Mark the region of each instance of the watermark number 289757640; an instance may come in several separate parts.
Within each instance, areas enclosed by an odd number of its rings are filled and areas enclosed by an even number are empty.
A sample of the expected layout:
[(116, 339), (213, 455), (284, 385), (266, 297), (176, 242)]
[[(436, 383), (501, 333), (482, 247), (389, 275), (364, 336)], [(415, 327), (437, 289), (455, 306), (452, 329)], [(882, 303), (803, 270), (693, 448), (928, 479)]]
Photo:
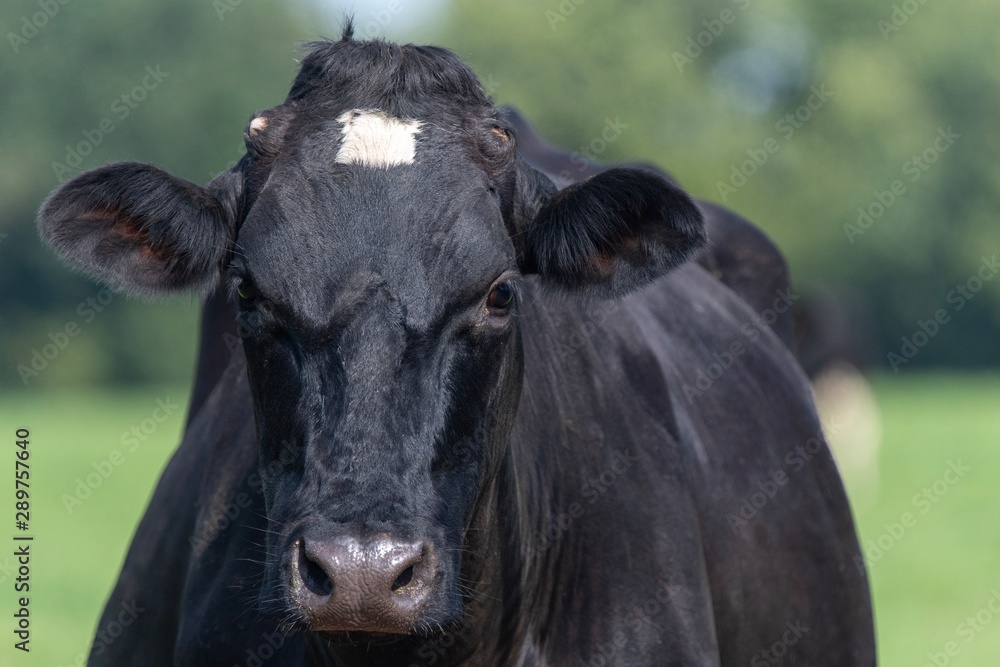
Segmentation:
[(16, 598), (14, 617), (14, 649), (30, 652), (30, 613), (29, 609), (30, 597), (30, 550), (32, 538), (29, 532), (30, 524), (30, 431), (25, 428), (19, 428), (15, 431), (14, 450), (14, 474), (15, 478), (14, 503), (14, 525), (17, 531), (13, 537), (14, 554), (17, 561), (17, 575), (12, 583)]

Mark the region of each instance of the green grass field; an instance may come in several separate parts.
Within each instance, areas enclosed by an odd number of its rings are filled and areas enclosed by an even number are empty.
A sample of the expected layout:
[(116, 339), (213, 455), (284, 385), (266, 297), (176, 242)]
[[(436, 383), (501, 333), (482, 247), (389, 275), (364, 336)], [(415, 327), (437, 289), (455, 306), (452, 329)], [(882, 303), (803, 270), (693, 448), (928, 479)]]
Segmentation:
[[(883, 413), (884, 440), (880, 465), (880, 490), (876, 504), (856, 510), (862, 541), (890, 545), (877, 560), (869, 558), (882, 665), (978, 667), (997, 664), (1000, 657), (1000, 615), (989, 610), (988, 605), (1000, 611), (1000, 522), (997, 515), (1000, 508), (1000, 377), (927, 376), (912, 378), (884, 378), (874, 383)], [(895, 540), (903, 513), (912, 514), (911, 527)], [(952, 462), (968, 468), (964, 475), (946, 474)]]
[[(862, 539), (886, 547), (871, 563), (882, 665), (983, 666), (1000, 659), (1000, 620), (986, 606), (996, 594), (995, 608), (1000, 610), (1000, 541), (997, 474), (1000, 469), (1000, 378), (984, 376), (923, 376), (879, 378), (874, 382), (883, 412), (884, 437), (878, 498), (857, 510)], [(153, 388), (127, 391), (79, 391), (39, 395), (9, 394), (1, 397), (3, 438), (0, 465), (11, 472), (2, 474), (0, 512), (8, 521), (0, 539), (11, 546), (14, 533), (13, 482), (15, 428), (25, 426), (31, 430), (31, 569), (31, 655), (24, 655), (12, 648), (15, 564), (11, 547), (0, 551), (0, 665), (81, 666), (105, 598), (116, 576), (133, 531), (161, 469), (175, 445), (184, 422), (185, 389)], [(951, 463), (969, 468), (959, 477), (945, 474)], [(163, 403), (181, 406), (164, 418)], [(908, 511), (913, 517), (903, 527), (902, 516)], [(128, 436), (133, 426), (141, 436)]]
[[(11, 471), (2, 475), (2, 498), (12, 499), (0, 508), (7, 529), (0, 531), (0, 541), (11, 545), (10, 537), (15, 533), (13, 507), (14, 430), (19, 427), (31, 429), (31, 533), (36, 538), (31, 546), (31, 652), (27, 657), (11, 647), (15, 595), (11, 588), (15, 565), (11, 548), (0, 549), (0, 634), (5, 640), (0, 649), (0, 665), (68, 666), (85, 664), (90, 641), (105, 599), (115, 580), (133, 532), (161, 470), (178, 441), (184, 423), (187, 389), (160, 388), (125, 391), (79, 391), (39, 395), (11, 394), (2, 397), (4, 434), (0, 466)], [(178, 406), (170, 415), (156, 401)]]

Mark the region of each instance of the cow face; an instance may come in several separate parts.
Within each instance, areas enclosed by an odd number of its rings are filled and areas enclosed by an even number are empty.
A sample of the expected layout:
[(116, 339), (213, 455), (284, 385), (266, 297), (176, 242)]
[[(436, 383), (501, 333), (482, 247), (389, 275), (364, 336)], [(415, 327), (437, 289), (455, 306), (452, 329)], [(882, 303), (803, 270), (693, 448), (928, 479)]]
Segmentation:
[(479, 530), (492, 482), (503, 460), (520, 392), (522, 361), (518, 324), (520, 283), (531, 274), (551, 289), (613, 298), (647, 283), (687, 258), (704, 240), (700, 214), (686, 195), (654, 174), (628, 169), (614, 169), (560, 192), (517, 157), (516, 140), (467, 68), (444, 49), (354, 41), (314, 44), (285, 103), (252, 119), (246, 130), (247, 156), (234, 168), (203, 188), (142, 164), (113, 164), (76, 177), (51, 196), (38, 215), (41, 233), (58, 251), (114, 285), (145, 294), (209, 288), (225, 280), (237, 300), (254, 405), (268, 522), (266, 567), (260, 594), (262, 607), (311, 630), (389, 634), (421, 633), (457, 620), (463, 609), (460, 575), (471, 526)]

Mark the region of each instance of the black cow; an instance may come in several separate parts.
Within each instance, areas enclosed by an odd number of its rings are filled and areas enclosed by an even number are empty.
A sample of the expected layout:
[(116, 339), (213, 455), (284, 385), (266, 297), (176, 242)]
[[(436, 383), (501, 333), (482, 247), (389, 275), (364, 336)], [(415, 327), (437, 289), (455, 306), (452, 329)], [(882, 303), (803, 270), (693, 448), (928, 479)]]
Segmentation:
[[(804, 377), (786, 348), (739, 295), (689, 259), (705, 241), (702, 215), (687, 195), (659, 175), (637, 168), (613, 168), (561, 191), (518, 156), (514, 130), (493, 106), (471, 71), (446, 49), (353, 40), (348, 29), (341, 41), (313, 44), (284, 103), (253, 118), (246, 130), (247, 155), (204, 188), (141, 164), (115, 164), (82, 174), (53, 194), (39, 213), (40, 232), (59, 252), (113, 285), (144, 294), (211, 289), (221, 281), (237, 296), (243, 346), (197, 413), (156, 489), (101, 622), (90, 662), (111, 665), (601, 665), (874, 664), (868, 587), (846, 498), (821, 433)], [(105, 642), (101, 632), (126, 604), (139, 611), (120, 637)], [(709, 389), (691, 389), (723, 352), (733, 359)]]

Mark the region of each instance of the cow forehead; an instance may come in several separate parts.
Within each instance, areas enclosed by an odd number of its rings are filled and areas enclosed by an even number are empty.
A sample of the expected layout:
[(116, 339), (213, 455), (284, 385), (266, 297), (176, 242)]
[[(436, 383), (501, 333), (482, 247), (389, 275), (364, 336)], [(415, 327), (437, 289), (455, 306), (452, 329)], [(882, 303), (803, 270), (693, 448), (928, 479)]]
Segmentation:
[(369, 167), (387, 167), (413, 164), (416, 153), (416, 136), (421, 127), (420, 121), (400, 119), (376, 109), (355, 109), (343, 113), (336, 120), (343, 126), (341, 144), (334, 161), (343, 164), (357, 164)]
[(426, 321), (440, 305), (486, 289), (495, 278), (515, 266), (514, 250), (498, 205), (482, 181), (449, 160), (433, 159), (405, 167), (371, 168), (357, 164), (309, 165), (275, 175), (261, 194), (238, 235), (240, 265), (247, 270), (264, 293), (283, 300), (306, 320), (337, 310), (338, 295), (367, 291), (357, 285), (376, 280), (404, 305), (415, 321)]

